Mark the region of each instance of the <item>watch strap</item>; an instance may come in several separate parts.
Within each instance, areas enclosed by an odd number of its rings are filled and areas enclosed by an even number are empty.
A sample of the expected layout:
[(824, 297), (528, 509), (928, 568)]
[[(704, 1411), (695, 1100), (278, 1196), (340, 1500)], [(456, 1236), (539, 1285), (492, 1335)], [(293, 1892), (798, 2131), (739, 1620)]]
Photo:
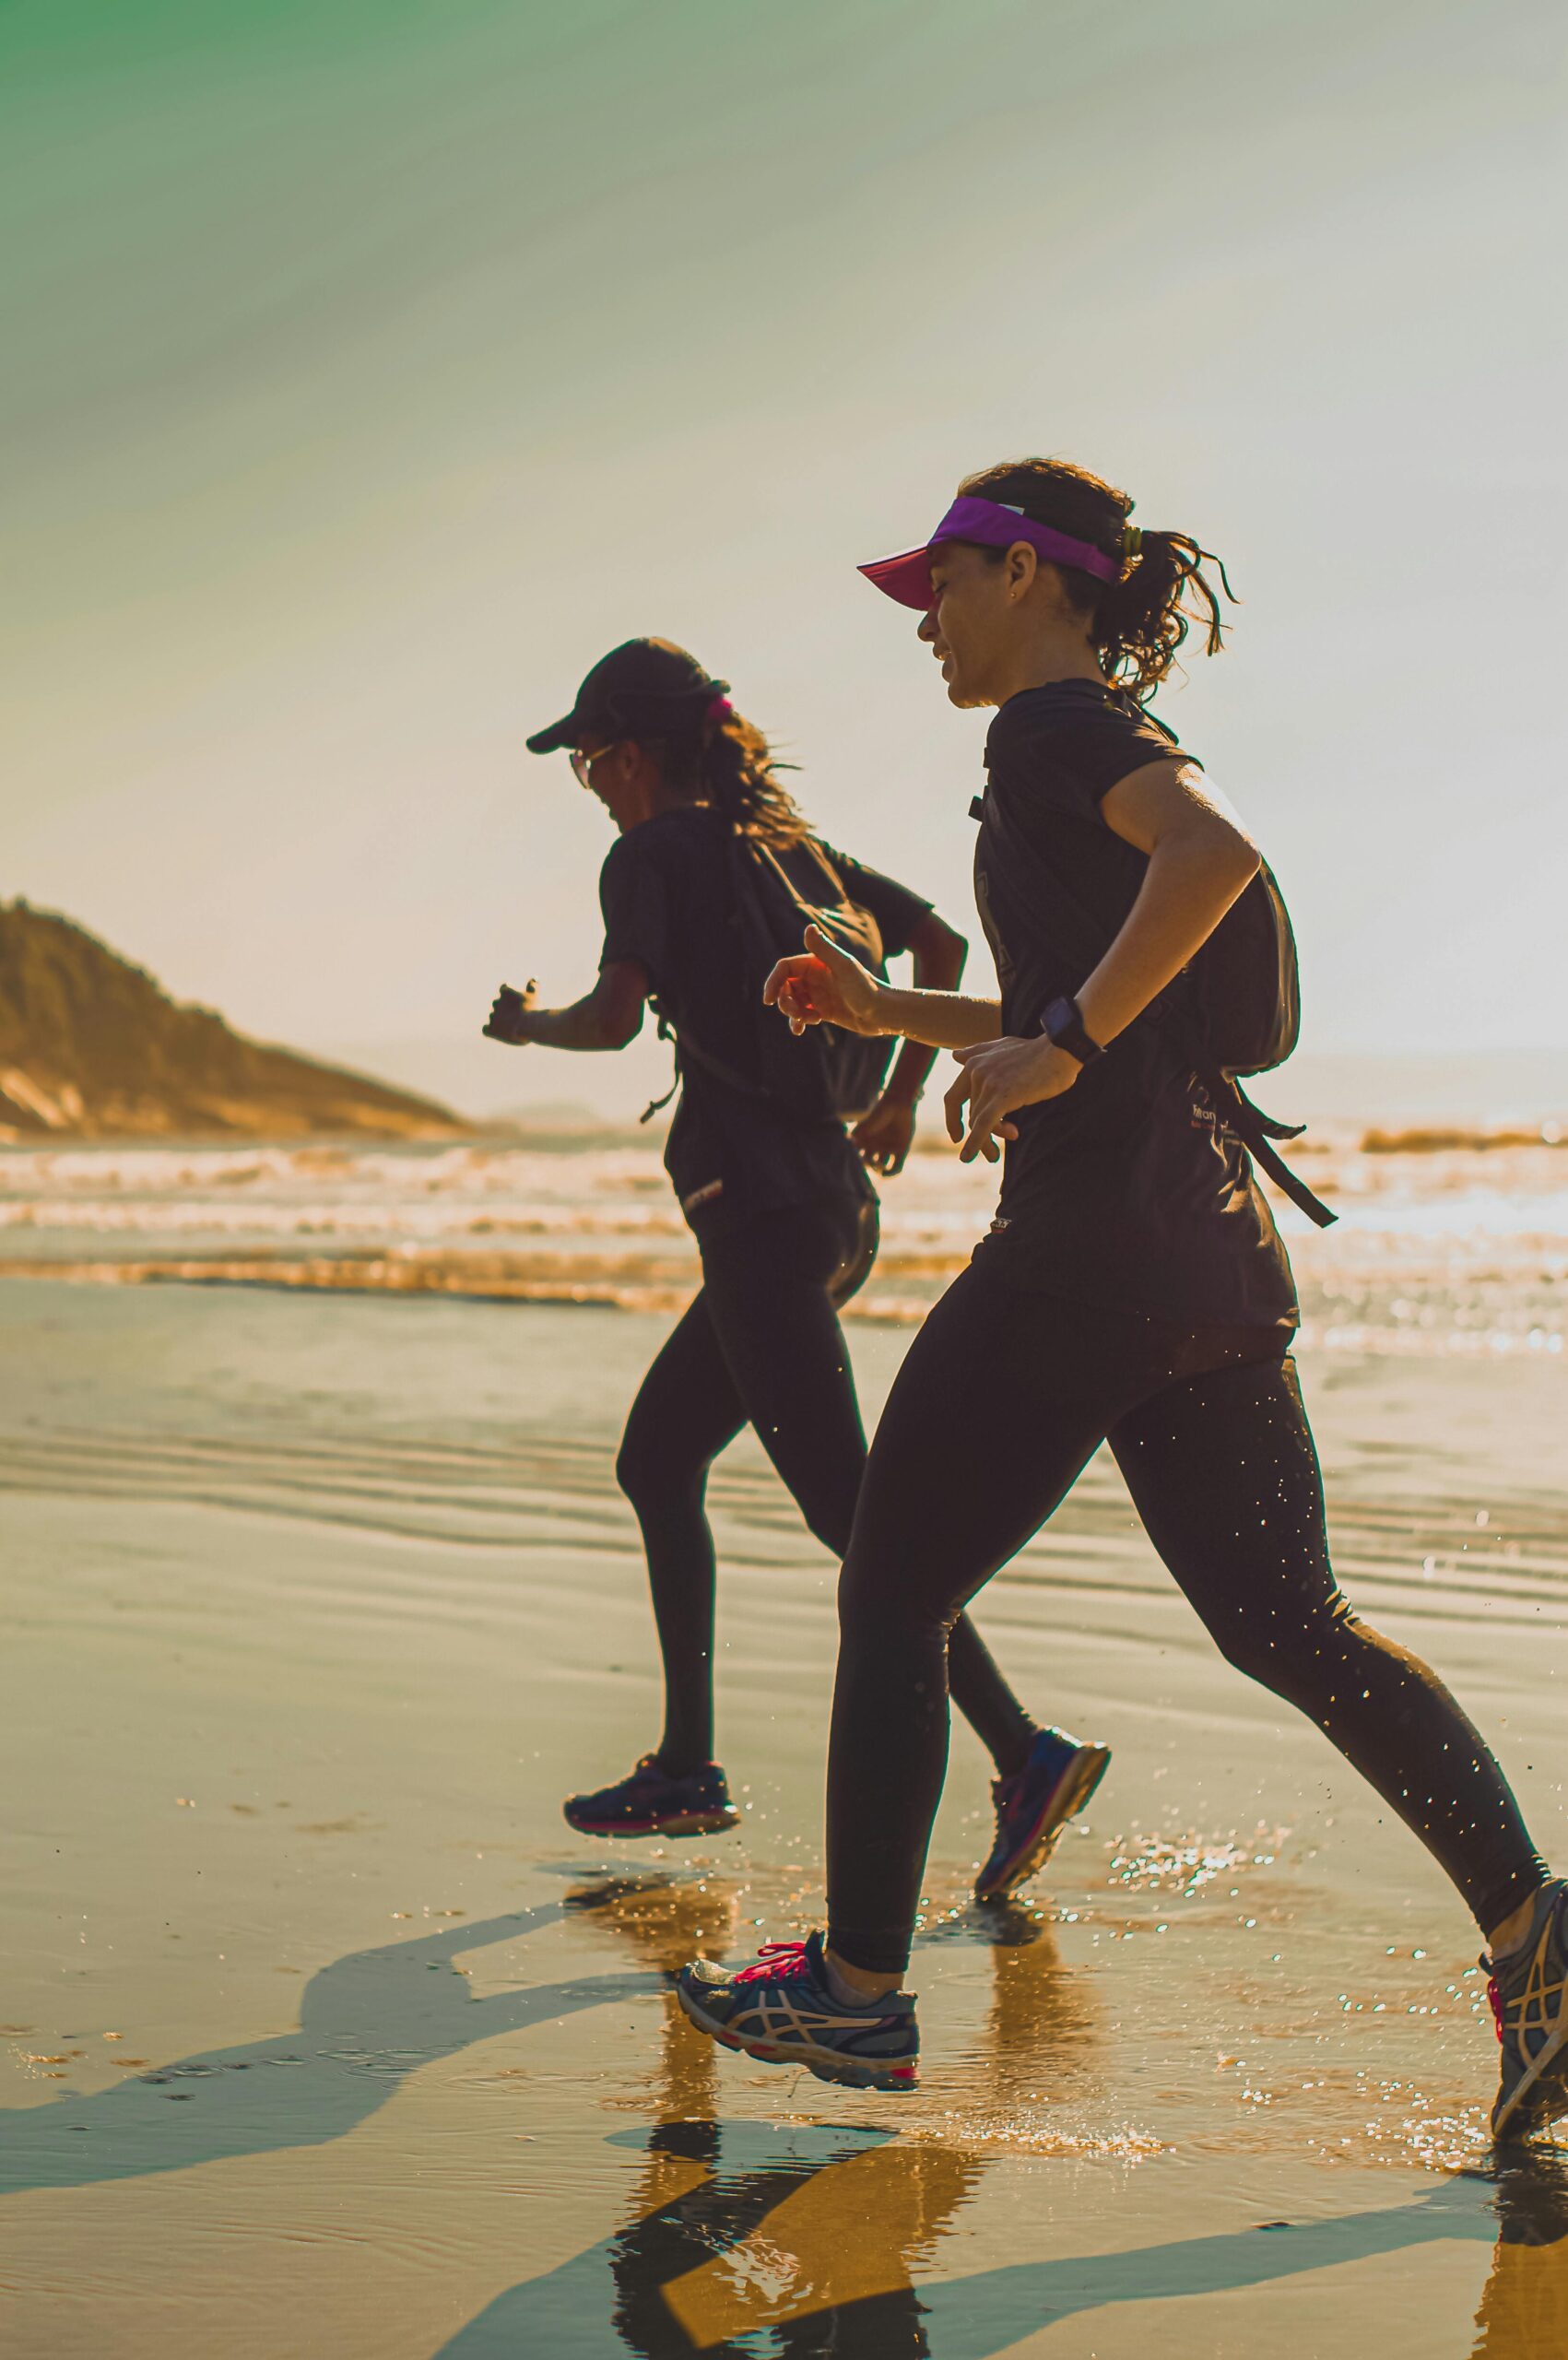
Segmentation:
[(1091, 1064), (1103, 1054), (1102, 1048), (1088, 1033), (1075, 998), (1064, 996), (1049, 1003), (1041, 1020), (1041, 1029), (1055, 1046), (1062, 1048), (1082, 1066)]

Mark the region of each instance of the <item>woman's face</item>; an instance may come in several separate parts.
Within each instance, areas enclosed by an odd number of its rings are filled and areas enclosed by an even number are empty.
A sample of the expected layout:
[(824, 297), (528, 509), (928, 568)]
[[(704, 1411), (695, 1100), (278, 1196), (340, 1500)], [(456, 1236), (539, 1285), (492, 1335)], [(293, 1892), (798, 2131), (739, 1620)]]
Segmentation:
[(640, 807), (648, 762), (644, 750), (631, 740), (607, 741), (592, 750), (580, 749), (572, 754), (572, 767), (582, 784), (596, 796), (621, 832), (646, 814)]
[(966, 543), (943, 543), (933, 550), (930, 561), (933, 605), (920, 623), (918, 634), (939, 662), (950, 702), (961, 708), (997, 703), (1007, 692), (1000, 685), (1018, 629), (1020, 606), (1036, 570), (1033, 550), (1023, 543), (997, 557)]

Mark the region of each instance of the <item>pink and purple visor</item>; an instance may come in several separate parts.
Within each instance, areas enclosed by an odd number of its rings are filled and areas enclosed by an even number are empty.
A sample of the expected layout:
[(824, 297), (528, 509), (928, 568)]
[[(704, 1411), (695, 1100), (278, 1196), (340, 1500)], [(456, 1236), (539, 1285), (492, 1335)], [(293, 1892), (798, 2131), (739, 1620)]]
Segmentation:
[(932, 549), (942, 541), (956, 540), (1006, 549), (1020, 541), (1028, 542), (1046, 561), (1079, 570), (1107, 583), (1121, 579), (1123, 562), (1091, 544), (1071, 537), (1030, 518), (1012, 506), (976, 497), (961, 496), (953, 502), (925, 546), (861, 566), (858, 570), (890, 599), (925, 612), (934, 604), (929, 572)]

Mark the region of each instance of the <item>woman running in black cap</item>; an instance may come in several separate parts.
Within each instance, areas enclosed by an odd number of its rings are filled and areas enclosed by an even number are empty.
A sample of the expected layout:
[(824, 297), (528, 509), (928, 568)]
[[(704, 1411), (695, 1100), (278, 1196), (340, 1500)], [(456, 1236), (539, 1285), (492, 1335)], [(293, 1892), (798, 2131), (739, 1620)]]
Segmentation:
[[(601, 872), (605, 943), (595, 988), (573, 1007), (548, 1010), (503, 987), (486, 1030), (495, 1039), (584, 1051), (620, 1049), (638, 1033), (650, 998), (677, 1042), (681, 1090), (665, 1162), (701, 1252), (702, 1288), (652, 1365), (631, 1411), (616, 1470), (643, 1528), (665, 1675), (665, 1725), (657, 1747), (616, 1784), (566, 1802), (567, 1821), (581, 1832), (611, 1836), (707, 1835), (738, 1820), (713, 1745), (714, 1549), (703, 1505), (710, 1464), (749, 1422), (817, 1538), (842, 1558), (851, 1528), (867, 1448), (839, 1311), (867, 1278), (878, 1245), (878, 1202), (866, 1168), (896, 1174), (912, 1145), (917, 1098), (935, 1053), (906, 1043), (888, 1076), (890, 1048), (844, 1032), (796, 1043), (759, 997), (776, 950), (800, 939), (800, 918), (815, 908), (873, 963), (910, 950), (917, 985), (944, 989), (959, 981), (967, 946), (926, 903), (898, 883), (819, 844), (781, 784), (768, 743), (691, 655), (664, 641), (633, 640), (590, 671), (568, 716), (527, 741), (535, 753), (563, 749), (620, 831)], [(1107, 1753), (1032, 1722), (965, 1618), (953, 1638), (953, 1694), (996, 1763), (997, 1835), (978, 1890), (998, 1895), (1024, 1881), (1103, 1773)]]
[[(949, 1129), (966, 1159), (1007, 1153), (995, 1229), (911, 1344), (876, 1435), (844, 1568), (828, 1800), (828, 1929), (737, 1973), (695, 1964), (679, 1987), (692, 2020), (733, 2047), (858, 2084), (909, 2087), (918, 2047), (914, 1998), (901, 1991), (946, 1760), (949, 1643), (956, 1616), (1044, 1522), (1107, 1438), (1154, 1544), (1229, 1659), (1313, 1718), (1446, 1871), (1485, 1933), (1503, 2071), (1492, 2130), (1512, 2139), (1568, 2108), (1564, 1883), (1549, 1879), (1489, 1746), (1427, 1666), (1359, 1621), (1335, 1582), (1327, 1550), (1321, 1477), (1289, 1350), (1298, 1316), (1291, 1274), (1247, 1150), (1309, 1207), (1229, 1075), (1277, 1063), (1293, 1038), (1293, 959), (1271, 879), (1229, 808), (1141, 703), (1168, 675), (1195, 609), (1219, 652), (1219, 607), (1195, 541), (1127, 527), (1129, 498), (1068, 464), (1033, 459), (973, 477), (924, 548), (864, 570), (914, 608), (956, 706), (993, 706), (976, 866), (977, 900), (1001, 981), (1001, 1000), (890, 990), (820, 933), (769, 985), (792, 1021), (888, 1030), (956, 1050), (963, 1072), (948, 1095)], [(1256, 1002), (1274, 1020), (1274, 1042), (1213, 1054)]]

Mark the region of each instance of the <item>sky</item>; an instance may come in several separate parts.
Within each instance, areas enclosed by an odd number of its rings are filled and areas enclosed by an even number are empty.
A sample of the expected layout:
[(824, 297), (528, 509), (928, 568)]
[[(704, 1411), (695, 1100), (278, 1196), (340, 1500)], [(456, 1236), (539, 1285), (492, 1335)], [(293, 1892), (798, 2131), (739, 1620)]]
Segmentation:
[(188, 997), (263, 1037), (355, 1056), (478, 1110), (556, 1099), (634, 1113), (668, 1058), (648, 1037), (619, 1060), (510, 1051), (477, 1037), (496, 984), (535, 976), (555, 1002), (592, 983), (607, 823), (566, 768), (523, 750), (599, 653), (643, 631), (689, 644), (801, 767), (796, 792), (823, 833), (966, 918), (984, 715), (952, 713), (907, 615), (858, 579), (855, 562), (922, 539), (967, 471), (1032, 451), (1070, 456), (1132, 491), (1141, 524), (1191, 531), (1224, 556), (1242, 600), (1229, 650), (1157, 704), (1240, 808), (1285, 885), (1301, 945), (1311, 1052), (1568, 1048), (1562, 690), (1568, 380), (1559, 295), (1568, 20), (1546, 0), (12, 0), (0, 17), (5, 669), (0, 891), (72, 914)]

